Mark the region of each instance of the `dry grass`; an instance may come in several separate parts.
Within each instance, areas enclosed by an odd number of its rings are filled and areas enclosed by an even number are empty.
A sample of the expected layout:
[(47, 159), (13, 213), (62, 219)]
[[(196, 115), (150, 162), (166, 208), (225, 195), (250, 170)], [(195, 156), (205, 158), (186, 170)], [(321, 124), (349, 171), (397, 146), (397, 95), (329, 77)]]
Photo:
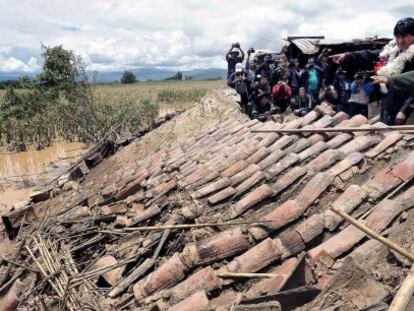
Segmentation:
[(209, 90), (218, 88), (224, 86), (226, 82), (218, 80), (220, 81), (161, 81), (140, 83), (124, 85), (122, 84), (100, 85), (94, 86), (94, 94), (98, 103), (111, 101), (114, 104), (127, 100), (134, 102), (139, 102), (142, 100), (147, 100), (152, 103), (159, 104), (174, 104), (176, 109), (185, 108), (185, 105), (200, 98)]

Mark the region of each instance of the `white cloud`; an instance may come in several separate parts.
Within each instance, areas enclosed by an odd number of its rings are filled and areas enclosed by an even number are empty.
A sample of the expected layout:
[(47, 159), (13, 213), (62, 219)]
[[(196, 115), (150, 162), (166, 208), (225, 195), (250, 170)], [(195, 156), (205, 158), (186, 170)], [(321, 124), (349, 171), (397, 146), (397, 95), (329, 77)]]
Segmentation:
[(143, 66), (160, 66), (175, 68), (225, 67), (224, 55), (232, 42), (239, 41), (245, 49), (251, 46), (264, 49), (279, 50), (284, 42), (280, 39), (290, 35), (306, 35), (321, 34), (331, 41), (346, 40), (376, 35), (383, 36), (391, 36), (393, 27), (396, 21), (413, 11), (414, 6), (408, 1), (399, 0), (389, 1), (364, 1), (350, 0), (341, 2), (324, 0), (284, 0), (280, 1), (262, 0), (253, 1), (241, 0), (231, 2), (218, 0), (207, 1), (193, 0), (142, 0), (138, 1), (130, 0), (119, 1), (111, 0), (57, 0), (52, 2), (44, 0), (22, 0), (18, 2), (10, 0), (2, 0), (2, 9), (0, 13), (0, 71), (38, 71), (40, 60), (39, 55), (40, 44), (51, 45), (61, 44), (81, 55), (87, 63), (89, 69), (104, 70), (112, 70)]
[(29, 72), (33, 72), (39, 69), (38, 61), (35, 57), (31, 57), (26, 63), (23, 61), (12, 56), (9, 56), (13, 53), (13, 48), (9, 46), (0, 47), (0, 71), (8, 72), (17, 71), (21, 71), (29, 73)]

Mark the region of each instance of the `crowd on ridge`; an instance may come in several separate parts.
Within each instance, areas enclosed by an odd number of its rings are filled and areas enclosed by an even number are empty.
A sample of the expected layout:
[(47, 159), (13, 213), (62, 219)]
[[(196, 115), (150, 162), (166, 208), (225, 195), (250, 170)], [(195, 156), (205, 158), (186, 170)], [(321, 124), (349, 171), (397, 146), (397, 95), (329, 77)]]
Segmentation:
[[(289, 59), (283, 54), (279, 55), (269, 54), (265, 55), (259, 64), (250, 59), (255, 50), (251, 47), (247, 52), (247, 58), (239, 43), (233, 43), (226, 55), (228, 65), (227, 84), (236, 90), (240, 97), (240, 105), (242, 110), (252, 118), (266, 120), (272, 115), (284, 113), (289, 110), (298, 116), (303, 116), (315, 107), (320, 101), (325, 101), (331, 105), (336, 112), (343, 111), (347, 113), (352, 117), (357, 114), (368, 116), (368, 105), (374, 101), (379, 103), (380, 111), (380, 120), (387, 125), (398, 125), (405, 124), (414, 106), (414, 18), (408, 17), (398, 21), (394, 28), (394, 38), (381, 50), (367, 50), (330, 55), (330, 49), (325, 49), (316, 57), (310, 57), (305, 66), (300, 66), (298, 59)], [(342, 65), (350, 64), (359, 68), (351, 80)]]

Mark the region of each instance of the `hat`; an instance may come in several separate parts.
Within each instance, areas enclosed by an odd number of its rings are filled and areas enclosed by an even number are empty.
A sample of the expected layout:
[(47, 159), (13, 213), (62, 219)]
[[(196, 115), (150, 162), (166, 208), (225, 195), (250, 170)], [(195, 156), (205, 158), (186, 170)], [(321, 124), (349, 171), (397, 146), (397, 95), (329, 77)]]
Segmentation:
[(409, 34), (414, 35), (414, 20), (412, 17), (408, 17), (398, 21), (394, 28), (394, 36), (403, 36)]
[(243, 71), (243, 67), (241, 63), (237, 63), (235, 66), (235, 72), (238, 73)]

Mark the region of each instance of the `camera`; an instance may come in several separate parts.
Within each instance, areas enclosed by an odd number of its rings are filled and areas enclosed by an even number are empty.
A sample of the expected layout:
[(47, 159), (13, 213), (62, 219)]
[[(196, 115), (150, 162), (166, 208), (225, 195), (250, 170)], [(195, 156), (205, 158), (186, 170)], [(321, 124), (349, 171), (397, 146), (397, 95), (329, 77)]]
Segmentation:
[(252, 47), (253, 48), (249, 48), (247, 52), (247, 53), (252, 54), (250, 53), (255, 53), (255, 49)]
[(292, 68), (296, 67), (297, 60), (296, 59), (292, 59), (290, 60), (289, 61), (288, 67), (290, 68)]
[(374, 72), (372, 71), (367, 70), (363, 71), (360, 71), (356, 72), (355, 77), (356, 80), (360, 80), (370, 76), (374, 75)]

